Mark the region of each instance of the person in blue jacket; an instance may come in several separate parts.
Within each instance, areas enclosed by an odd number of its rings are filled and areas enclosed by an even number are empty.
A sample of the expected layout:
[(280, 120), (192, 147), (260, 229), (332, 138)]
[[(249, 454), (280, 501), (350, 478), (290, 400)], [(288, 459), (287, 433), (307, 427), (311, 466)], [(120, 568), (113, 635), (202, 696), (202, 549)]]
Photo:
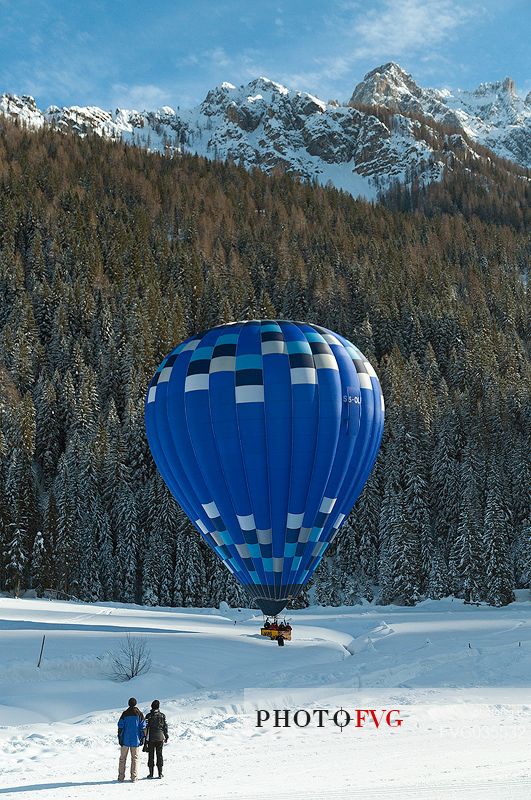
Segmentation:
[(123, 711), (118, 722), (118, 739), (120, 746), (120, 752), (118, 781), (123, 782), (125, 779), (126, 759), (129, 752), (131, 756), (131, 770), (130, 775), (133, 782), (137, 779), (139, 749), (143, 742), (145, 733), (146, 723), (143, 713), (137, 707), (137, 699), (133, 697), (128, 700), (128, 708)]

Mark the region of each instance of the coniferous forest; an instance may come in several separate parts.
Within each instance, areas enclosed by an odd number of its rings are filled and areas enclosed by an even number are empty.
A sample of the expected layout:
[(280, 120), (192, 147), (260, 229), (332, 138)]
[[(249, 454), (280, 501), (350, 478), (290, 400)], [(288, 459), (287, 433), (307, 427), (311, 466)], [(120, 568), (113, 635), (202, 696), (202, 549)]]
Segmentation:
[[(386, 399), (386, 430), (376, 467), (351, 517), (315, 576), (308, 597), (322, 604), (356, 603), (362, 598), (408, 604), (449, 595), (500, 605), (512, 601), (514, 588), (531, 585), (530, 509), (531, 395), (528, 278), (530, 246), (520, 212), (514, 225), (509, 211), (498, 220), (484, 213), (485, 189), (471, 180), (461, 203), (459, 183), (440, 184), (410, 211), (396, 191), (388, 206), (356, 200), (343, 192), (304, 183), (279, 173), (272, 176), (190, 156), (171, 159), (128, 146), (44, 130), (31, 133), (2, 120), (0, 132), (0, 590), (53, 589), (86, 600), (113, 600), (178, 606), (246, 603), (242, 590), (201, 541), (160, 480), (148, 451), (143, 422), (145, 387), (163, 356), (185, 336), (228, 320), (277, 317), (306, 319), (338, 331), (358, 345), (377, 369)], [(444, 213), (430, 205), (430, 195), (443, 202)]]

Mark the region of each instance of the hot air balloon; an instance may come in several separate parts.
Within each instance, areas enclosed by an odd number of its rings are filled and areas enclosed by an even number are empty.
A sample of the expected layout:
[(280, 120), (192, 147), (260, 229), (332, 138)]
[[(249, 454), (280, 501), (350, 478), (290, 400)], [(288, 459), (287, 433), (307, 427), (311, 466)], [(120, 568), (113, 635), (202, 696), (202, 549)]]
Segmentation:
[(384, 404), (380, 385), (373, 367), (354, 345), (338, 334), (315, 324), (282, 320), (252, 320), (221, 325), (183, 341), (162, 361), (148, 388), (145, 409), (147, 437), (155, 463), (169, 489), (206, 542), (266, 615), (277, 616), (307, 583), (358, 498), (374, 464), (383, 434)]

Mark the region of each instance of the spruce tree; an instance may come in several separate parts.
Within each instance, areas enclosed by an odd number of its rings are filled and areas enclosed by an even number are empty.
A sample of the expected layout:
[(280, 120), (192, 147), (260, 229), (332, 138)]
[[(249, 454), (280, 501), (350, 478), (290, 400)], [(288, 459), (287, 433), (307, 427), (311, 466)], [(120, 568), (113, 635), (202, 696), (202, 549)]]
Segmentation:
[(31, 556), (30, 575), (30, 583), (32, 588), (36, 590), (37, 594), (41, 596), (43, 588), (47, 588), (46, 561), (46, 548), (43, 535), (41, 531), (37, 531), (33, 543)]
[(486, 599), (492, 605), (499, 606), (504, 605), (514, 600), (514, 575), (512, 570), (507, 513), (500, 488), (500, 475), (495, 462), (491, 460), (487, 474), (483, 535), (485, 540), (484, 547), (486, 558)]
[(25, 550), (25, 533), (15, 523), (11, 523), (8, 528), (8, 541), (5, 558), (6, 588), (12, 590), (14, 597), (19, 597), (23, 585), (27, 558)]
[(450, 555), (450, 580), (453, 591), (468, 602), (476, 602), (484, 598), (486, 576), (485, 571), (484, 544), (482, 536), (482, 492), (480, 481), (482, 466), (475, 442), (468, 442), (465, 448), (460, 470), (460, 479), (461, 491), (458, 522), (456, 536)]

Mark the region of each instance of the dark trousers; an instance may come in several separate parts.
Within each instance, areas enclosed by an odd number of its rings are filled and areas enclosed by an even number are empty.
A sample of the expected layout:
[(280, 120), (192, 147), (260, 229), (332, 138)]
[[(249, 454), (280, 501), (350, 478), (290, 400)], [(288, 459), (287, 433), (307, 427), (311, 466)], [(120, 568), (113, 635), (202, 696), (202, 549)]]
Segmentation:
[(163, 763), (163, 757), (162, 753), (163, 747), (163, 742), (154, 742), (148, 741), (148, 767), (150, 774), (153, 774), (154, 768), (155, 754), (156, 752), (156, 757), (157, 767), (159, 774), (162, 773)]

